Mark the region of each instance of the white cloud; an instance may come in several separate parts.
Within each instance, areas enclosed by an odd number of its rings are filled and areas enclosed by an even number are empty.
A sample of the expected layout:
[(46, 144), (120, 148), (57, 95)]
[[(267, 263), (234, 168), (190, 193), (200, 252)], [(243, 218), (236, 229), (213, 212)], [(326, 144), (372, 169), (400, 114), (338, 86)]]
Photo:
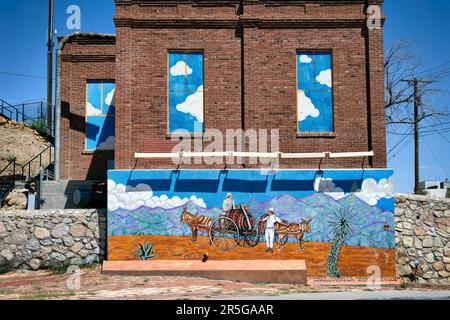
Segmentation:
[(86, 112), (87, 116), (93, 116), (102, 115), (102, 111), (101, 110), (96, 108), (89, 102), (87, 102), (86, 108)]
[(188, 96), (185, 101), (177, 105), (176, 108), (179, 111), (184, 113), (188, 113), (195, 117), (199, 122), (203, 123), (203, 86), (200, 86), (194, 94)]
[(169, 209), (185, 205), (190, 202), (205, 209), (206, 205), (202, 198), (198, 198), (194, 195), (188, 198), (181, 198), (177, 196), (170, 198), (166, 195), (154, 196), (151, 187), (145, 184), (138, 184), (136, 187), (126, 186), (122, 184), (117, 184), (112, 180), (108, 179), (108, 211), (114, 211), (119, 209), (130, 210), (135, 210), (143, 206), (151, 208), (160, 208)]
[(309, 116), (316, 118), (320, 115), (320, 113), (318, 109), (316, 109), (310, 98), (307, 97), (304, 91), (300, 90), (299, 89), (297, 94), (298, 96), (297, 102), (298, 104), (298, 121), (303, 121)]
[(114, 105), (115, 91), (115, 89), (112, 89), (107, 95), (105, 99), (105, 104), (109, 106), (112, 104), (113, 105)]
[(173, 76), (184, 76), (192, 74), (193, 70), (183, 61), (178, 61), (175, 65), (170, 68), (170, 74)]
[(299, 59), (301, 63), (308, 63), (308, 64), (312, 62), (312, 58), (307, 55), (301, 55)]
[(363, 181), (361, 191), (355, 193), (356, 196), (370, 205), (376, 205), (379, 200), (385, 198), (391, 198), (394, 193), (394, 181), (393, 176), (388, 179), (382, 179), (377, 183), (375, 179), (370, 178)]
[(332, 73), (331, 69), (326, 69), (328, 70), (321, 71), (319, 75), (316, 78), (316, 79), (320, 84), (325, 85), (331, 88), (332, 86)]
[(324, 178), (320, 177), (315, 179), (314, 186), (314, 190), (317, 192), (321, 192), (326, 194), (330, 196), (336, 200), (338, 200), (345, 197), (345, 194), (342, 188), (337, 187), (331, 178)]
[(115, 148), (115, 137), (113, 136), (108, 136), (106, 140), (99, 145), (98, 145), (96, 149), (99, 150), (114, 150)]

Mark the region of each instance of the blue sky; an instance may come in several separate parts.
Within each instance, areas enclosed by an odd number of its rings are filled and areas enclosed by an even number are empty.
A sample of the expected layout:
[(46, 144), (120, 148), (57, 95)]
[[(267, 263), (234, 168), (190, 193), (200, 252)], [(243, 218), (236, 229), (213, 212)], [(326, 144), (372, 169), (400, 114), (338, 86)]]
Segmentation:
[[(46, 100), (46, 54), (47, 0), (0, 0), (0, 39), (2, 46), (0, 53), (0, 98), (14, 104), (26, 101)], [(384, 9), (387, 20), (385, 27), (385, 44), (387, 48), (395, 41), (402, 38), (411, 38), (415, 41), (417, 53), (424, 59), (424, 70), (450, 60), (450, 41), (448, 41), (450, 1), (444, 0), (386, 0)], [(69, 5), (75, 4), (81, 7), (81, 31), (90, 32), (115, 33), (113, 18), (114, 10), (114, 0), (55, 0), (55, 28), (60, 36), (74, 31), (66, 29), (66, 10)], [(428, 136), (421, 139), (421, 179), (450, 178), (450, 132), (443, 133), (444, 137), (437, 135)], [(396, 171), (396, 192), (411, 192), (413, 188), (413, 146), (412, 142), (389, 162), (389, 167)], [(448, 78), (438, 85), (448, 93), (426, 102), (431, 104), (437, 109), (449, 108), (450, 79)], [(394, 137), (388, 142), (388, 150), (397, 143), (398, 138)], [(34, 77), (22, 77), (3, 73), (10, 73), (31, 75)]]

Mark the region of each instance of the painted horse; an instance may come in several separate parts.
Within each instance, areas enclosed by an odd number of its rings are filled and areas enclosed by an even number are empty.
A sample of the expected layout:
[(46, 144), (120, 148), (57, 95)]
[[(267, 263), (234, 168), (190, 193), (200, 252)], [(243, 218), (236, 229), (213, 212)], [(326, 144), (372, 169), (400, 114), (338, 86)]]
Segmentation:
[(293, 238), (297, 239), (299, 245), (298, 250), (300, 251), (304, 251), (304, 247), (303, 240), (305, 233), (311, 233), (311, 219), (307, 220), (302, 219), (300, 223), (290, 223), (286, 226), (287, 225), (282, 225), (278, 223), (275, 224), (275, 231), (279, 237), (277, 237), (278, 249), (281, 250), (282, 244), (285, 244), (289, 238)]
[[(207, 216), (201, 216), (203, 215), (198, 216), (188, 212), (186, 207), (184, 208), (181, 215), (180, 219), (180, 223), (183, 224), (187, 224), (190, 228), (192, 232), (192, 243), (196, 243), (197, 241), (198, 231), (210, 232), (209, 231), (213, 223), (213, 219)], [(210, 244), (208, 245), (212, 245), (211, 240), (210, 238)]]
[[(282, 246), (287, 242), (289, 238), (294, 238), (298, 240), (299, 246), (298, 251), (304, 251), (304, 246), (303, 242), (304, 234), (311, 232), (311, 223), (312, 219), (308, 220), (302, 219), (300, 223), (290, 223), (286, 220), (282, 220), (283, 224), (275, 223), (276, 241), (278, 245), (278, 249), (281, 250)], [(265, 224), (262, 220), (268, 215), (266, 214), (261, 217), (259, 221), (260, 234), (265, 234)]]

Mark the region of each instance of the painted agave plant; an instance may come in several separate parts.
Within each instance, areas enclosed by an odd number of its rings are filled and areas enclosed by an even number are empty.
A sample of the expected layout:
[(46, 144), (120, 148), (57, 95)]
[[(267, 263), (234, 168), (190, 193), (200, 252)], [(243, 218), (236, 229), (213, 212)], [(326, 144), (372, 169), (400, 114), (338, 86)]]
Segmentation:
[(149, 260), (155, 257), (154, 246), (149, 242), (145, 241), (143, 244), (139, 243), (137, 248), (135, 252), (135, 256), (136, 256), (141, 260)]
[(340, 278), (341, 274), (338, 268), (338, 264), (340, 249), (344, 244), (347, 237), (353, 233), (354, 233), (353, 226), (356, 214), (350, 207), (345, 207), (347, 208), (342, 208), (336, 211), (333, 216), (330, 220), (330, 225), (333, 229), (333, 238), (331, 247), (328, 255), (327, 262), (327, 272), (328, 276)]

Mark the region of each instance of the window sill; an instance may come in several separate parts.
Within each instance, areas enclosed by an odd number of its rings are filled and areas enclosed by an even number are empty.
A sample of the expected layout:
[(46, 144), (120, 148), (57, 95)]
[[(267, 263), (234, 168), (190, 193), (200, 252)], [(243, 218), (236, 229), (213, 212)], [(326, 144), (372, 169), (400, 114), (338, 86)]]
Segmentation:
[(331, 139), (336, 138), (336, 133), (334, 132), (306, 132), (300, 133), (302, 132), (297, 132), (296, 137), (299, 138), (326, 138)]
[(166, 139), (172, 139), (174, 136), (174, 139), (180, 139), (178, 138), (189, 139), (199, 139), (207, 141), (209, 140), (209, 138), (206, 134), (202, 133), (166, 133)]
[(85, 150), (80, 153), (83, 155), (93, 155), (94, 153), (103, 152), (110, 152), (115, 150), (109, 150), (103, 149), (105, 150)]

